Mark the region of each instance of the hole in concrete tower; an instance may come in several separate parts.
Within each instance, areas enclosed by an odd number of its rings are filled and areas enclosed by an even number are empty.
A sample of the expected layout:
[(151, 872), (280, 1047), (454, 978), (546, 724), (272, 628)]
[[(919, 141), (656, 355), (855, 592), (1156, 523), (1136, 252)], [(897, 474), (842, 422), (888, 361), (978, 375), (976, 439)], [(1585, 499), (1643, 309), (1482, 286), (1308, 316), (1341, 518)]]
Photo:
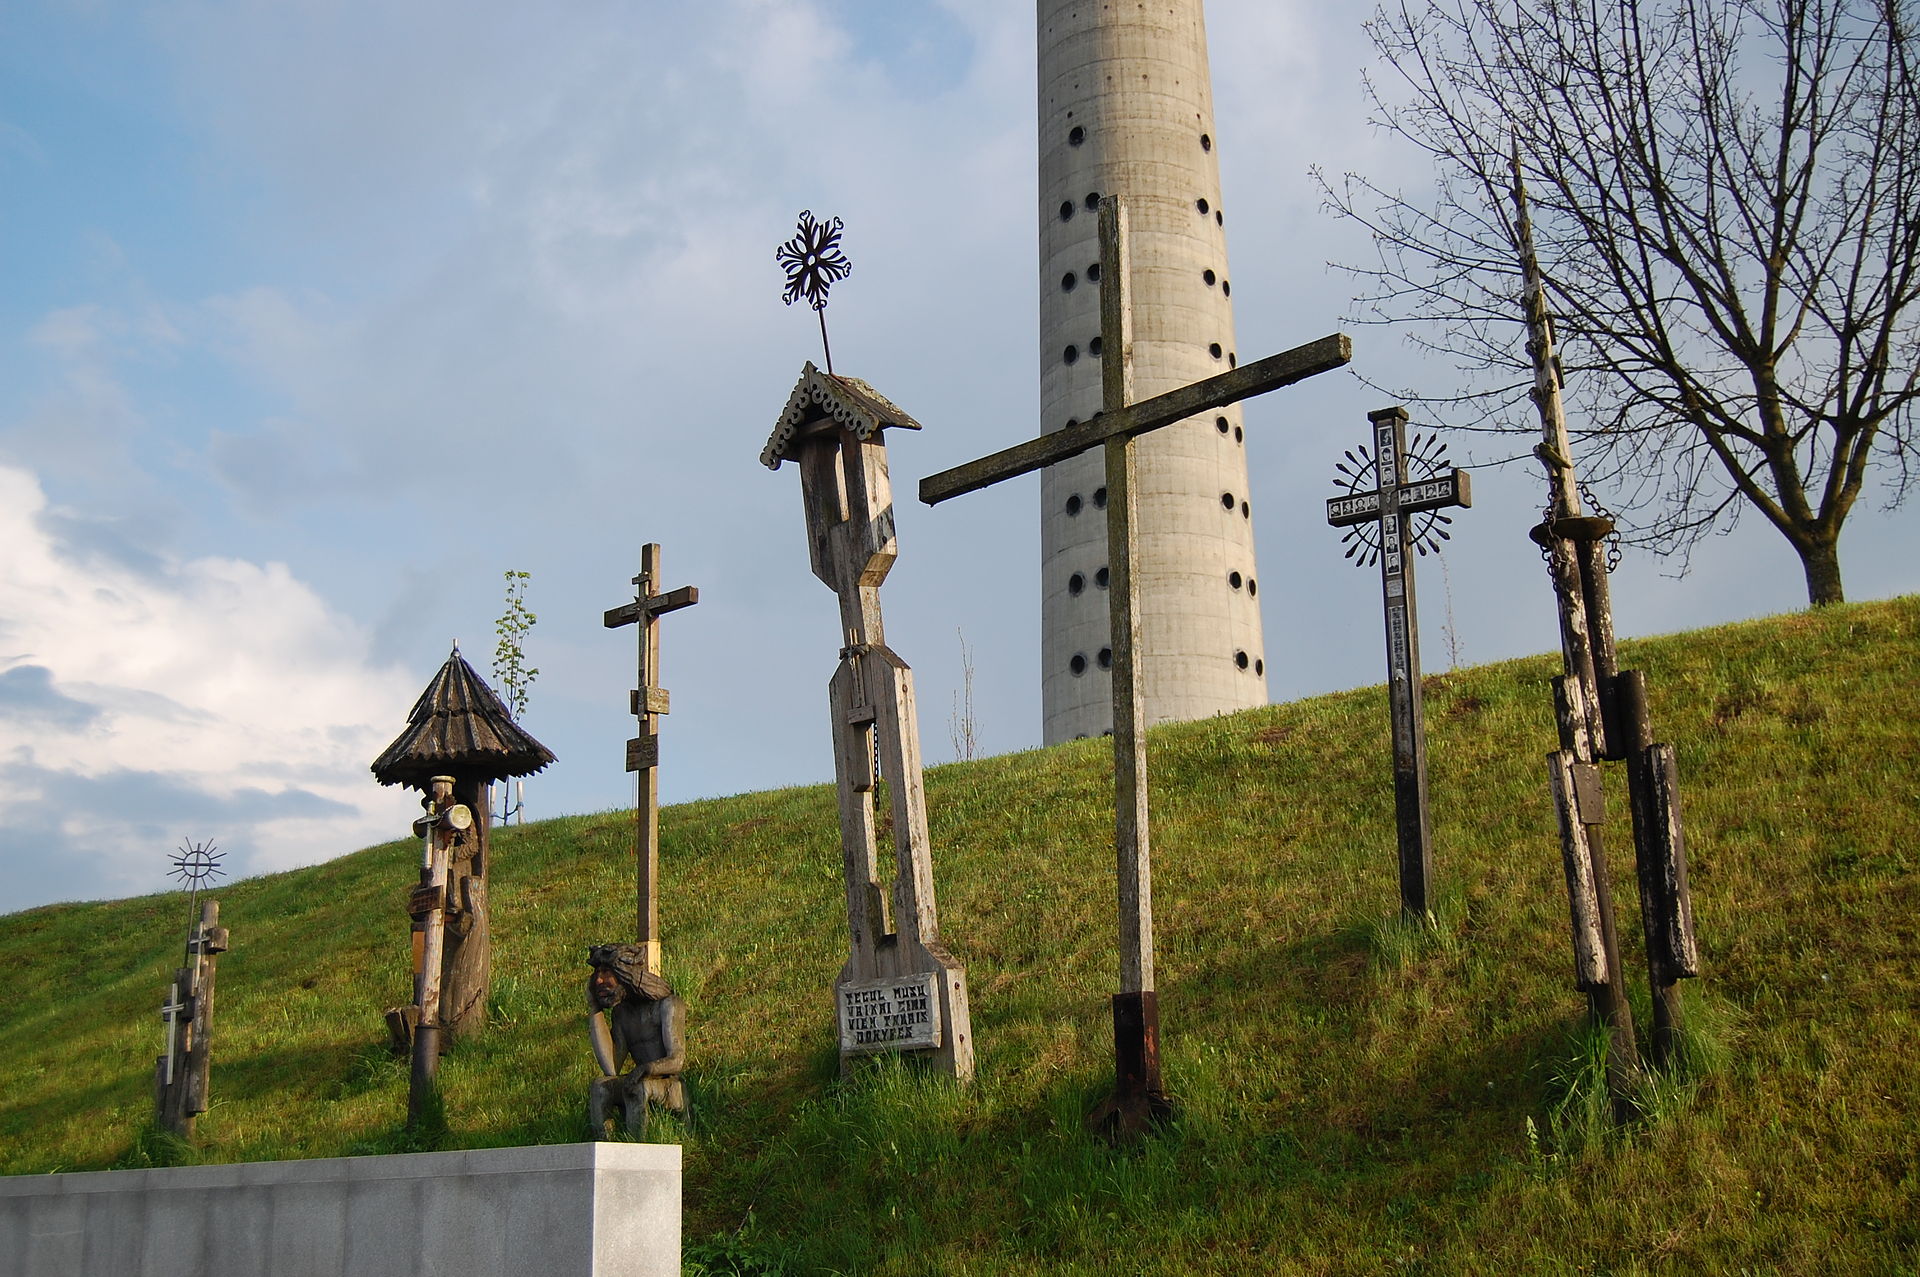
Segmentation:
[(1068, 140), (1070, 146), (1079, 146), (1085, 141), (1085, 131), (1083, 127), (1079, 126), (1075, 126), (1069, 131)]
[(1230, 426), (1228, 419), (1222, 416), (1216, 418), (1215, 426), (1218, 431), (1224, 435), (1229, 432)]
[(1087, 343), (1087, 351), (1089, 355), (1097, 357), (1102, 353), (1102, 342), (1100, 337), (1095, 336)]
[(1196, 206), (1199, 213), (1203, 215), (1207, 214), (1210, 210), (1210, 206), (1208, 200), (1203, 197), (1196, 200)]
[(1112, 651), (1110, 647), (1100, 649), (1096, 658), (1098, 666), (1103, 670), (1112, 668)]
[(1070, 365), (1076, 362), (1079, 357), (1079, 352), (1076, 346), (1072, 345), (1068, 345), (1063, 352), (1063, 360), (1066, 364)]
[(1243, 517), (1250, 519), (1250, 503), (1243, 499), (1240, 504), (1240, 511)]
[(1059, 217), (1062, 222), (1067, 221), (1072, 217), (1074, 210), (1074, 206), (1071, 200), (1062, 202), (1059, 211)]
[(1228, 359), (1230, 368), (1237, 367), (1237, 353), (1233, 352), (1228, 352)]
[(1247, 653), (1243, 650), (1236, 650), (1234, 654), (1234, 661), (1237, 667), (1242, 670), (1246, 670), (1250, 664), (1250, 659)]
[(1224, 222), (1224, 218), (1223, 211), (1216, 209), (1214, 213), (1214, 217), (1217, 226), (1223, 226)]
[(1100, 271), (1099, 262), (1089, 264), (1085, 272), (1085, 276), (1088, 281), (1092, 283), (1098, 283), (1100, 279)]
[(1220, 498), (1224, 509), (1230, 511), (1234, 508), (1235, 500), (1234, 495), (1230, 492), (1223, 492)]
[(1203, 132), (1200, 136), (1200, 141), (1203, 151), (1211, 152), (1212, 144), (1212, 140), (1209, 134)]
[(1093, 496), (1093, 503), (1097, 509), (1105, 509), (1107, 504), (1108, 496), (1107, 488), (1104, 485), (1095, 489)]
[(1257, 596), (1257, 579), (1248, 576), (1247, 581), (1247, 589), (1250, 596)]
[(1076, 516), (1080, 513), (1083, 504), (1082, 497), (1077, 493), (1069, 496), (1065, 504), (1065, 512), (1070, 516)]
[(1065, 428), (1070, 428), (1080, 423), (1077, 418), (1068, 418), (1065, 424)]
[(1216, 283), (1217, 276), (1211, 268), (1203, 270), (1203, 280), (1209, 287)]
[(1071, 575), (1068, 580), (1068, 588), (1070, 596), (1078, 596), (1083, 592), (1086, 584), (1084, 575), (1077, 572)]
[[(1076, 676), (1083, 676), (1088, 664), (1087, 659), (1084, 653), (1077, 653), (1069, 660), (1069, 668), (1071, 673)], [(1244, 654), (1242, 654), (1242, 662), (1244, 665)]]
[(1257, 675), (1264, 676), (1264, 660), (1256, 658), (1254, 665), (1254, 671)]
[(1230, 282), (1224, 279), (1220, 282), (1223, 296), (1230, 297)]
[(1239, 590), (1243, 584), (1243, 578), (1241, 573), (1237, 571), (1233, 571), (1228, 574), (1228, 581), (1232, 589)]
[(1223, 348), (1218, 342), (1210, 343), (1208, 349), (1212, 358), (1219, 359), (1223, 357)]
[(1087, 210), (1094, 211), (1098, 209), (1100, 197), (1098, 192), (1089, 192), (1084, 199), (1084, 203)]
[(1078, 280), (1074, 272), (1069, 271), (1062, 276), (1060, 285), (1062, 290), (1066, 292), (1070, 292), (1076, 287)]
[(1233, 436), (1236, 443), (1242, 443), (1244, 439), (1244, 432), (1242, 427), (1235, 426), (1233, 430)]
[(1095, 578), (1095, 583), (1098, 588), (1105, 589), (1109, 587), (1109, 569), (1103, 566), (1096, 571)]

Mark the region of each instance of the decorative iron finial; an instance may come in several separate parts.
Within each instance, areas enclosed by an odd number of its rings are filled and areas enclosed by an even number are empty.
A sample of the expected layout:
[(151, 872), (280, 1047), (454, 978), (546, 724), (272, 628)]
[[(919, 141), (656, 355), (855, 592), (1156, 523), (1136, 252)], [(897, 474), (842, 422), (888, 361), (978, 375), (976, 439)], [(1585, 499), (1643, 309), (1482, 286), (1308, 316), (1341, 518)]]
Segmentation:
[(194, 844), (189, 838), (169, 859), (174, 866), (169, 875), (178, 879), (192, 891), (197, 892), (202, 886), (226, 873), (221, 863), (225, 854), (210, 841)]
[[(1415, 433), (1407, 449), (1405, 483), (1417, 483), (1443, 475), (1452, 467), (1445, 457), (1447, 445), (1435, 435)], [(1368, 444), (1345, 450), (1345, 461), (1336, 461), (1337, 483), (1345, 487), (1350, 496), (1372, 491), (1377, 475), (1375, 454)], [(1440, 542), (1452, 539), (1447, 529), (1453, 518), (1434, 509), (1408, 514), (1413, 546), (1421, 556), (1438, 552)], [(1348, 525), (1341, 542), (1348, 546), (1344, 556), (1363, 569), (1378, 563), (1380, 551), (1380, 525), (1376, 519)]]
[(787, 280), (783, 295), (784, 304), (790, 305), (803, 296), (819, 317), (825, 360), (829, 375), (833, 372), (824, 314), (831, 285), (851, 274), (851, 262), (840, 249), (840, 238), (844, 228), (842, 219), (835, 217), (827, 221), (817, 221), (809, 209), (799, 215), (796, 235), (776, 248), (776, 261), (785, 269)]

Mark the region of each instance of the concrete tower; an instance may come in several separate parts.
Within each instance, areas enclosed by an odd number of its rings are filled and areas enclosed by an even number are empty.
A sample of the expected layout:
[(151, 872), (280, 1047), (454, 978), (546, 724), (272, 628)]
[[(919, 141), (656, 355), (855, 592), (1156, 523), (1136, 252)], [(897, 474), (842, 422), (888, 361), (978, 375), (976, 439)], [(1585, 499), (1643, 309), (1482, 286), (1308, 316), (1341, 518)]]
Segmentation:
[[(1037, 0), (1039, 67), (1040, 312), (1042, 429), (1052, 431), (1096, 413), (1101, 404), (1097, 204), (1103, 195), (1120, 195), (1129, 210), (1136, 396), (1143, 399), (1226, 370), (1236, 357), (1202, 0)], [(1243, 431), (1237, 405), (1137, 438), (1142, 679), (1147, 723), (1192, 719), (1267, 703), (1267, 691)], [(1112, 725), (1102, 453), (1097, 449), (1042, 473), (1044, 739), (1049, 743), (1108, 732)]]

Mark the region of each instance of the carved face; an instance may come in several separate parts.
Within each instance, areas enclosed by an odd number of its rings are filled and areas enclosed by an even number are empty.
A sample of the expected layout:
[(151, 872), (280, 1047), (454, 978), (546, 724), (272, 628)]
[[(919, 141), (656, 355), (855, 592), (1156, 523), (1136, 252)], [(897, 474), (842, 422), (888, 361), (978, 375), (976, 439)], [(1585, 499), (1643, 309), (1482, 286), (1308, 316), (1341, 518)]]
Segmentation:
[(589, 1001), (595, 1010), (607, 1010), (619, 1004), (626, 995), (626, 991), (613, 969), (599, 966), (593, 970), (588, 982)]

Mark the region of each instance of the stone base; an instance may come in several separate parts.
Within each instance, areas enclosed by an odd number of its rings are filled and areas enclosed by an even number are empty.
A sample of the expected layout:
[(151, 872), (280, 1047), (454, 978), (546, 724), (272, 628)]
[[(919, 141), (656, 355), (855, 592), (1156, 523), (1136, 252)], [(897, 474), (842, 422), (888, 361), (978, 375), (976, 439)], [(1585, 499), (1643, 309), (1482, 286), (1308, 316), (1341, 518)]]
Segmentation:
[(204, 1277), (209, 1273), (327, 1277), (671, 1277), (680, 1273), (682, 1174), (678, 1145), (584, 1144), (129, 1171), (0, 1177), (0, 1268), (16, 1277)]

